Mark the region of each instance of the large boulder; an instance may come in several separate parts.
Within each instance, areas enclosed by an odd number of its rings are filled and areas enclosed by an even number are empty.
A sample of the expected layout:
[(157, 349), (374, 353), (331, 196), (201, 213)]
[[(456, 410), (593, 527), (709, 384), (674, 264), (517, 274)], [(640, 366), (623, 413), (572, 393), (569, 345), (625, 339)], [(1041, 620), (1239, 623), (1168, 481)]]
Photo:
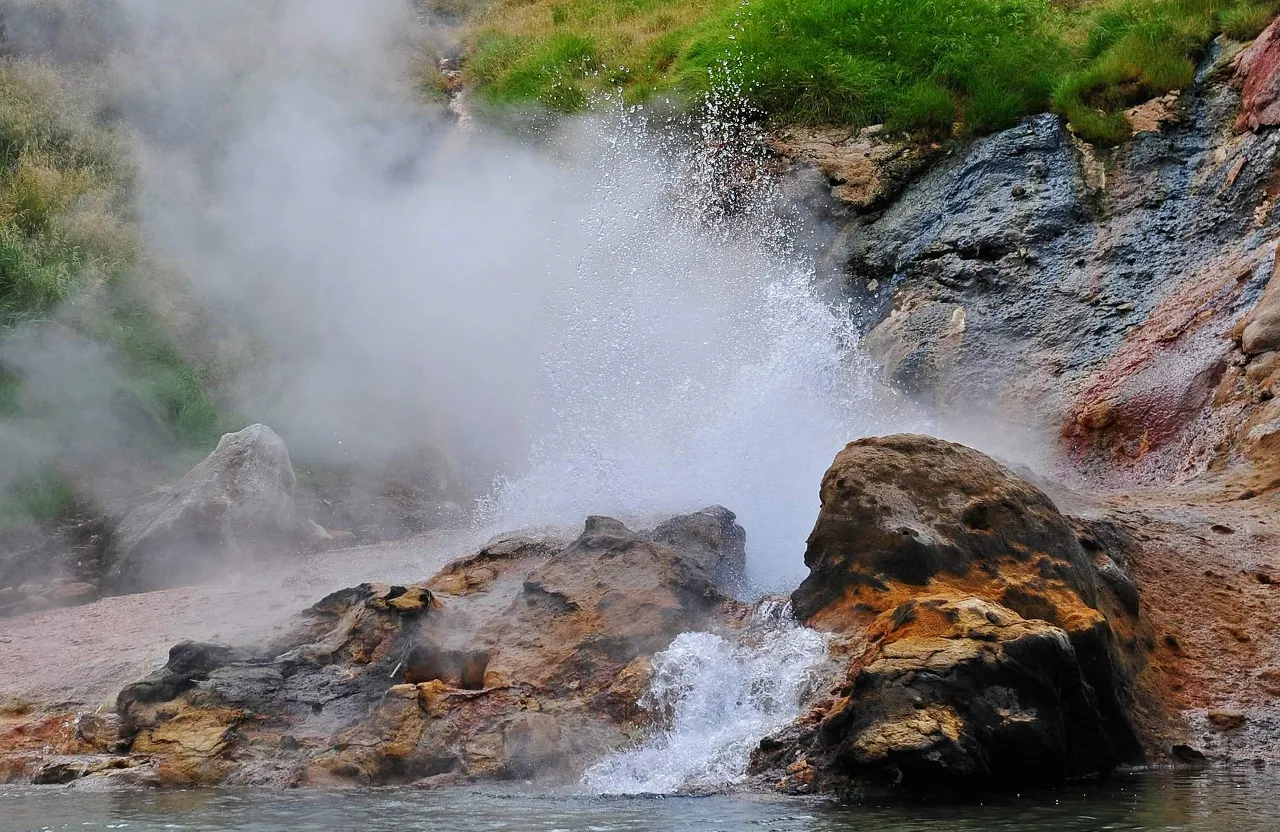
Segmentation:
[(174, 785), (439, 784), (486, 778), (574, 778), (603, 753), (624, 745), (643, 720), (634, 703), (647, 680), (650, 657), (686, 630), (731, 631), (744, 626), (748, 608), (723, 594), (714, 576), (733, 573), (743, 533), (730, 512), (718, 508), (672, 520), (645, 536), (608, 517), (592, 517), (573, 541), (519, 535), (498, 537), (474, 554), (450, 564), (428, 581), (398, 586), (367, 584), (333, 593), (305, 612), (270, 643), (239, 649), (191, 643), (175, 646), (165, 668), (123, 690), (117, 700), (124, 741), (134, 755), (151, 759), (161, 782)]
[(828, 627), (869, 620), (861, 604), (872, 600), (876, 614), (888, 606), (883, 594), (897, 588), (913, 596), (924, 586), (948, 583), (962, 589), (979, 590), (1010, 606), (1062, 621), (1095, 619), (1097, 586), (1092, 561), (1049, 496), (978, 451), (923, 435), (897, 435), (858, 440), (840, 452), (822, 480), (820, 514), (809, 538), (804, 561), (811, 571), (792, 596), (798, 617)]
[(259, 423), (222, 437), (215, 450), (163, 495), (131, 511), (117, 527), (106, 560), (105, 587), (116, 593), (138, 592), (164, 588), (205, 578), (230, 565), (243, 564), (268, 553), (289, 548), (296, 542), (299, 526), (294, 500), (295, 477), (286, 445), (270, 428)]
[(1280, 350), (1280, 275), (1280, 259), (1277, 259), (1268, 282), (1260, 298), (1254, 308), (1241, 320), (1232, 334), (1238, 339), (1243, 353), (1249, 356), (1255, 356), (1265, 353)]
[(1236, 73), (1233, 82), (1241, 91), (1240, 111), (1237, 117), (1236, 129), (1240, 131), (1251, 130), (1280, 124), (1280, 23), (1274, 21), (1236, 59)]
[(830, 695), (792, 728), (764, 742), (754, 758), (754, 769), (786, 789), (852, 791), (878, 787), (938, 790), (1040, 783), (1099, 773), (1141, 755), (1127, 712), (1127, 663), (1119, 653), (1104, 608), (1118, 615), (1129, 614), (1110, 586), (1132, 584), (1099, 578), (1101, 566), (1119, 570), (1114, 560), (1085, 550), (1071, 524), (1043, 492), (976, 450), (925, 436), (901, 435), (860, 440), (845, 447), (823, 479), (821, 510), (805, 555), (811, 573), (791, 597), (799, 619), (836, 635), (836, 652), (846, 667)]

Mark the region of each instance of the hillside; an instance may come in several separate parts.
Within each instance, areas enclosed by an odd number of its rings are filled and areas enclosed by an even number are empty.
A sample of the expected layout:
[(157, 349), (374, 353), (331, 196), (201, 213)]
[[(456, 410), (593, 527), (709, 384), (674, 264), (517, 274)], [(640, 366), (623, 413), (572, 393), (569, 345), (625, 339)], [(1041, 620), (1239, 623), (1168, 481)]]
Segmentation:
[(1250, 0), (1081, 0), (1051, 3), (1040, 0), (823, 0), (678, 0), (495, 0), (474, 17), (464, 74), (490, 101), (539, 103), (569, 112), (587, 107), (592, 96), (620, 92), (626, 101), (645, 101), (658, 94), (695, 95), (719, 84), (738, 89), (766, 115), (780, 122), (831, 123), (859, 126), (883, 123), (892, 129), (981, 134), (1007, 127), (1026, 115), (1052, 109), (1067, 116), (1080, 136), (1112, 144), (1130, 135), (1123, 108), (1192, 84), (1196, 62), (1217, 33), (1248, 40), (1262, 30), (1276, 10), (1275, 3)]
[[(0, 336), (0, 423), (8, 437), (0, 488), (0, 535), (25, 523), (55, 520), (75, 513), (75, 478), (96, 468), (100, 442), (116, 440), (114, 426), (128, 424), (128, 444), (139, 464), (162, 466), (170, 455), (210, 448), (224, 427), (218, 410), (206, 393), (209, 368), (200, 369), (179, 352), (173, 331), (175, 316), (161, 313), (181, 297), (174, 284), (144, 253), (134, 218), (133, 176), (127, 145), (108, 115), (92, 104), (93, 82), (83, 73), (10, 54), (0, 66)], [(102, 388), (113, 413), (99, 413), (95, 395), (76, 395), (75, 382)]]

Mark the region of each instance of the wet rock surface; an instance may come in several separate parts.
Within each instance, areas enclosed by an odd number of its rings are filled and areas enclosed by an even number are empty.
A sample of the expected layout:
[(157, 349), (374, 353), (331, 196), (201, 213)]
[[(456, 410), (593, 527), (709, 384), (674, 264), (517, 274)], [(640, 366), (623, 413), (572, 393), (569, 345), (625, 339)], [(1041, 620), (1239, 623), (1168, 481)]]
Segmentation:
[(791, 596), (800, 621), (838, 635), (845, 673), (797, 726), (763, 743), (753, 764), (784, 789), (856, 792), (877, 788), (944, 790), (1049, 782), (1108, 771), (1118, 763), (1140, 761), (1142, 753), (1129, 716), (1134, 658), (1123, 654), (1111, 626), (1118, 618), (1127, 632), (1137, 621), (1099, 573), (1099, 558), (1083, 547), (1074, 528), (1046, 494), (973, 449), (925, 436), (901, 435), (855, 441), (839, 454), (823, 481), (821, 510), (805, 555), (811, 574)]
[(111, 737), (50, 743), (46, 735), (64, 729), (69, 716), (27, 712), (14, 719), (29, 732), (48, 719), (63, 727), (42, 729), (42, 754), (24, 750), (35, 746), (0, 737), (7, 778), (61, 782), (84, 778), (130, 778), (164, 786), (422, 783), (428, 785), (482, 778), (572, 778), (606, 750), (619, 747), (646, 721), (635, 706), (649, 657), (685, 630), (731, 631), (741, 627), (749, 608), (729, 598), (715, 581), (740, 569), (744, 533), (730, 512), (717, 507), (667, 521), (645, 536), (608, 517), (591, 517), (576, 540), (510, 535), (495, 539), (474, 554), (449, 564), (429, 581), (403, 584), (364, 584), (332, 593), (286, 624), (270, 640), (237, 647), (207, 642), (183, 642), (172, 647), (162, 669), (123, 688), (115, 699)]

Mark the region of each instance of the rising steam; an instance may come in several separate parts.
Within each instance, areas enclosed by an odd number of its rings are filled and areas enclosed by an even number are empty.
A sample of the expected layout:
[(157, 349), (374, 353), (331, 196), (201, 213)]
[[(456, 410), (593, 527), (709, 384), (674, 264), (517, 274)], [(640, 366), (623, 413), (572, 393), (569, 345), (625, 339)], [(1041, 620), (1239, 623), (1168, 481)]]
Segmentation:
[[(115, 103), (136, 136), (143, 222), (156, 256), (178, 265), (225, 330), (224, 344), (252, 343), (234, 354), (237, 410), (277, 428), (296, 455), (341, 458), (396, 454), (423, 443), (445, 447), (475, 491), (482, 494), (482, 520), (498, 527), (579, 521), (587, 512), (637, 518), (720, 503), (734, 509), (747, 529), (751, 576), (766, 586), (785, 586), (801, 575), (800, 551), (817, 510), (817, 484), (835, 452), (849, 439), (905, 424), (878, 396), (845, 315), (816, 296), (810, 257), (781, 243), (799, 230), (781, 215), (769, 178), (753, 178), (730, 212), (706, 210), (723, 181), (697, 131), (678, 132), (621, 109), (559, 123), (521, 141), (477, 118), (465, 131), (411, 87), (408, 70), (424, 24), (402, 0), (219, 0), (118, 0), (110, 63)], [(713, 105), (704, 115), (714, 131), (730, 109)]]

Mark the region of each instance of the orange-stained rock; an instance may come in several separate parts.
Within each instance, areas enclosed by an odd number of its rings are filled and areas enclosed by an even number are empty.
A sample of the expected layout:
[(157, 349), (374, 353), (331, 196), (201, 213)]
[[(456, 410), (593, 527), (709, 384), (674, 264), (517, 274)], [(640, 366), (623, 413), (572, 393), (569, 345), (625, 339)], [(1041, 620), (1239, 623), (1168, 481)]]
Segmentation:
[(805, 561), (811, 572), (791, 597), (799, 618), (825, 630), (864, 626), (877, 616), (920, 593), (922, 587), (947, 587), (962, 593), (978, 595), (1076, 629), (1088, 628), (1096, 618), (1097, 581), (1092, 560), (1082, 549), (1066, 519), (1044, 493), (978, 451), (927, 436), (897, 435), (857, 440), (840, 452), (822, 480), (820, 515), (809, 538)]
[[(846, 674), (808, 717), (763, 743), (752, 760), (757, 774), (785, 789), (860, 792), (869, 788), (946, 789), (1049, 782), (1106, 771), (1119, 762), (1142, 758), (1129, 715), (1128, 684), (1133, 659), (1121, 653), (1104, 609), (1123, 619), (1126, 632), (1134, 628), (1140, 599), (1114, 558), (1084, 549), (1076, 528), (1043, 492), (978, 451), (927, 436), (897, 435), (858, 440), (839, 453), (823, 480), (820, 512), (805, 553), (810, 574), (791, 597), (800, 620), (837, 634)], [(806, 762), (804, 779), (790, 771), (797, 761)]]
[[(817, 728), (797, 742), (814, 786), (821, 789), (861, 792), (878, 787), (939, 791), (968, 787), (1057, 781), (1110, 768), (1120, 758), (1067, 633), (1041, 620), (1026, 620), (1007, 608), (975, 597), (943, 593), (922, 596), (880, 616), (872, 626), (867, 652), (852, 661), (849, 682)], [(757, 752), (756, 766), (768, 764), (769, 752)]]
[(715, 508), (675, 518), (642, 535), (607, 517), (589, 517), (583, 534), (570, 543), (511, 536), (496, 539), (474, 555), (453, 562), (428, 581), (404, 585), (366, 584), (332, 593), (304, 612), (270, 644), (241, 648), (187, 642), (174, 646), (165, 668), (121, 691), (117, 704), (131, 758), (154, 760), (154, 778), (164, 785), (365, 785), (416, 782), (432, 785), (484, 778), (575, 778), (593, 759), (628, 740), (624, 730), (642, 720), (634, 704), (648, 678), (647, 659), (684, 630), (728, 630), (741, 625), (746, 607), (726, 597), (716, 583), (741, 573), (744, 534), (729, 511)]

